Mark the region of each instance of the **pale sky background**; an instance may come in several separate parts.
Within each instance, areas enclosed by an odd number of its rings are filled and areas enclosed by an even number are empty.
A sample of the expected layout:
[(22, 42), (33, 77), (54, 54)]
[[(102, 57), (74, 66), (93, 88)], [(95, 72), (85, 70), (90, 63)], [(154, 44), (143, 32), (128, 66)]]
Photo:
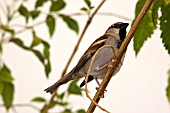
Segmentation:
[[(170, 67), (170, 58), (167, 52), (164, 48), (159, 37), (161, 32), (158, 30), (153, 34), (151, 39), (148, 39), (144, 46), (141, 50), (138, 56), (136, 58), (133, 48), (133, 42), (131, 41), (130, 45), (129, 45), (123, 65), (120, 71), (116, 76), (112, 78), (107, 88), (107, 92), (105, 94), (105, 98), (100, 100), (99, 104), (104, 107), (112, 113), (170, 113), (170, 105), (167, 100), (165, 91), (167, 84), (167, 72)], [(78, 39), (79, 35), (78, 36), (73, 32), (69, 30), (65, 24), (58, 18), (56, 27), (56, 31), (51, 41), (51, 53), (52, 71), (48, 80), (46, 79), (43, 67), (36, 57), (31, 53), (23, 50), (13, 44), (6, 44), (4, 47), (3, 59), (7, 65), (12, 71), (12, 75), (14, 76), (15, 80), (14, 82), (15, 86), (15, 97), (14, 104), (21, 103), (29, 103), (32, 98), (36, 96), (42, 96), (48, 99), (50, 98), (50, 94), (45, 93), (43, 90), (47, 87), (52, 84), (60, 78), (60, 75)], [(85, 35), (80, 47), (71, 64), (68, 70), (71, 70), (84, 52), (93, 41), (104, 33), (109, 26), (114, 23), (119, 21), (123, 22), (127, 22), (131, 24), (131, 21), (124, 20), (120, 18), (108, 16), (96, 16), (92, 22), (90, 26)], [(98, 12), (109, 12), (119, 14), (129, 18), (133, 19), (136, 2), (136, 0), (108, 0), (102, 7)], [(87, 109), (90, 103), (90, 100), (83, 93), (83, 97), (71, 96), (69, 99), (72, 109), (81, 108)], [(77, 12), (81, 7), (85, 5), (83, 0), (71, 0), (73, 1), (66, 0), (67, 6), (63, 12), (67, 14)], [(40, 25), (42, 26), (37, 27), (38, 35), (46, 40), (49, 40), (49, 36), (45, 25)], [(85, 24), (88, 17), (85, 16), (80, 16), (74, 18), (79, 21), (80, 29), (80, 34)], [(18, 113), (37, 113), (39, 112), (31, 108), (22, 107), (17, 109)], [(31, 41), (31, 34), (28, 32), (26, 32), (21, 35), (23, 40), (29, 45)], [(94, 80), (93, 82), (88, 85), (92, 97), (95, 94), (96, 90), (95, 91), (96, 84)], [(94, 113), (105, 113), (98, 108), (97, 107)], [(101, 0), (93, 0), (93, 5), (97, 5)], [(60, 87), (59, 92), (66, 88), (68, 84), (67, 84)], [(23, 18), (19, 18), (16, 22), (17, 23), (25, 20)], [(0, 113), (5, 113), (4, 108), (0, 107)], [(31, 8), (33, 4), (31, 0), (29, 3)], [(2, 103), (2, 99), (0, 99), (0, 103)], [(129, 31), (130, 25), (127, 30)]]

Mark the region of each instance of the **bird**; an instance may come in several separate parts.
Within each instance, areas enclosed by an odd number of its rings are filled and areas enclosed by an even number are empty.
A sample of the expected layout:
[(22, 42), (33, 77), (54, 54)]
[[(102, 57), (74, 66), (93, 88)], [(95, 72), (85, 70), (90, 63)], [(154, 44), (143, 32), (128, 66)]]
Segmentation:
[[(50, 93), (53, 94), (59, 86), (65, 84), (70, 81), (76, 79), (84, 77), (86, 77), (92, 58), (97, 51), (102, 47), (108, 45), (112, 46), (114, 49), (114, 53), (112, 49), (113, 48), (104, 48), (99, 51), (94, 60), (90, 73), (89, 77), (87, 82), (91, 82), (94, 78), (99, 85), (101, 84), (98, 81), (98, 79), (103, 79), (107, 71), (112, 60), (116, 58), (116, 55), (120, 47), (126, 36), (126, 28), (127, 28), (129, 24), (127, 23), (120, 22), (116, 22), (110, 26), (102, 36), (95, 40), (85, 52), (80, 59), (75, 67), (67, 74), (60, 79), (55, 83), (49, 87), (44, 90), (45, 91)], [(125, 52), (122, 58), (121, 57), (121, 62), (118, 66), (112, 76), (114, 76), (120, 69), (125, 56)], [(85, 79), (80, 85), (80, 87), (83, 87), (85, 84)]]

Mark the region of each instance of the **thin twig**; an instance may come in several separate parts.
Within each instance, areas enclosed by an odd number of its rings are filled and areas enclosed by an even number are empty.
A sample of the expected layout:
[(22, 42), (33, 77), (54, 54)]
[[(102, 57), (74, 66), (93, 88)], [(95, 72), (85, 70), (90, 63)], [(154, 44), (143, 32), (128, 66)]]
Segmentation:
[[(16, 108), (21, 107), (29, 107), (37, 111), (40, 111), (42, 109), (40, 108), (39, 108), (36, 106), (30, 103), (15, 103), (17, 104), (13, 104), (11, 107), (13, 111), (13, 112), (17, 113)], [(61, 112), (51, 111), (49, 112), (47, 113), (59, 113)], [(0, 107), (4, 107), (5, 105), (4, 104), (0, 104)]]
[[(23, 28), (15, 32), (15, 36), (16, 35), (20, 34), (29, 30), (28, 28), (40, 26), (40, 25), (45, 24), (45, 21), (43, 20), (41, 21), (40, 21), (31, 25), (27, 26), (18, 24), (11, 24), (10, 27), (19, 27)], [(129, 18), (115, 13), (105, 12), (100, 12), (95, 15), (98, 15), (103, 16), (101, 15), (106, 16), (113, 16), (123, 19), (127, 21), (130, 21), (133, 20)], [(73, 13), (71, 14), (66, 14), (64, 15), (73, 16), (82, 16), (80, 15), (84, 16), (86, 14), (84, 13)], [(60, 16), (57, 16), (55, 17), (56, 19), (61, 18)], [(9, 39), (9, 37), (4, 38), (7, 39)]]
[(106, 45), (98, 49), (92, 58), (92, 60), (91, 60), (89, 68), (87, 74), (85, 78), (85, 89), (86, 95), (91, 101), (92, 102), (102, 110), (108, 113), (111, 113), (104, 108), (99, 105), (94, 101), (93, 100), (89, 95), (88, 93), (88, 89), (87, 84), (88, 78), (90, 74), (91, 69), (94, 61), (97, 55), (102, 49), (107, 48), (111, 48), (113, 52), (114, 56), (116, 56), (115, 51), (113, 47), (114, 46), (108, 45)]
[[(41, 111), (39, 110), (41, 109), (36, 106), (29, 103), (20, 103), (18, 104), (13, 104), (12, 107), (30, 107), (34, 109), (34, 110)], [(4, 107), (5, 105), (4, 104), (0, 104), (0, 107)]]
[[(106, 0), (102, 0), (102, 1), (96, 9), (92, 14), (87, 21), (85, 26), (82, 32), (76, 45), (67, 63), (62, 73), (61, 77), (63, 77), (65, 74), (68, 68), (68, 67), (70, 64), (77, 50), (84, 35), (86, 31), (89, 26), (95, 15), (104, 3)], [(50, 99), (50, 100), (48, 104), (44, 110), (44, 112), (42, 113), (47, 113), (51, 103), (53, 100), (56, 94), (56, 92), (54, 92)]]
[[(108, 70), (102, 82), (93, 99), (96, 103), (98, 103), (100, 99), (99, 97), (101, 93), (107, 86), (116, 68), (119, 64), (121, 62), (121, 58), (126, 50), (126, 49), (136, 30), (142, 20), (146, 13), (149, 9), (153, 1), (154, 0), (146, 0), (146, 1), (142, 9), (137, 17), (134, 22), (134, 23), (125, 39), (122, 44), (119, 50), (118, 51), (117, 56), (114, 63), (113, 61), (112, 64), (113, 67), (108, 69)], [(94, 109), (95, 111), (96, 106), (92, 101), (87, 111), (87, 113), (93, 113)]]

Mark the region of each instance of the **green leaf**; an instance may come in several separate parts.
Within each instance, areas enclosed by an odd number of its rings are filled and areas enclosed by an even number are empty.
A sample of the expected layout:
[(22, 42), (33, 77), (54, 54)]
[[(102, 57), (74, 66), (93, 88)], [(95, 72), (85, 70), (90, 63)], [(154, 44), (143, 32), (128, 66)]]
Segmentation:
[[(153, 34), (155, 29), (156, 29), (156, 27), (153, 22), (152, 17), (152, 6), (148, 11), (147, 13), (140, 24), (136, 32), (135, 33), (134, 38), (133, 42), (134, 40), (134, 48), (136, 55), (138, 54), (145, 41)], [(136, 6), (135, 15), (136, 18), (142, 8), (145, 2), (145, 0), (139, 0)]]
[(45, 65), (45, 70), (46, 76), (48, 79), (49, 74), (51, 71), (51, 65), (50, 60), (47, 60), (47, 63)]
[(156, 0), (153, 2), (152, 11), (152, 19), (155, 26), (157, 25), (158, 21), (158, 12), (159, 8), (161, 5), (162, 4), (162, 0)]
[[(1, 41), (0, 43), (0, 55), (1, 55), (3, 50)], [(1, 62), (1, 61), (0, 60), (0, 62)]]
[(47, 42), (43, 41), (42, 40), (43, 47), (44, 45), (44, 51), (43, 49), (44, 56), (48, 59), (49, 59), (50, 53), (49, 51), (50, 47), (50, 46)]
[(31, 51), (33, 52), (36, 57), (37, 55), (37, 57), (40, 61), (43, 65), (44, 63), (44, 56), (41, 54), (42, 53), (37, 50), (33, 49)]
[[(50, 55), (49, 48), (50, 50), (50, 45), (45, 41), (41, 39), (36, 35), (35, 31), (32, 32), (33, 36), (33, 41), (30, 47), (28, 47), (24, 46), (23, 41), (18, 38), (13, 38), (9, 41), (15, 43), (17, 45), (22, 48), (31, 52), (37, 57), (44, 66), (46, 75), (48, 78), (48, 76), (51, 71)], [(33, 48), (34, 47), (40, 44), (43, 44), (44, 47), (43, 52), (42, 54), (40, 51), (39, 51)]]
[(168, 3), (164, 1), (164, 2), (161, 7), (162, 16), (160, 18), (160, 28), (162, 32), (161, 34), (162, 42), (163, 43), (166, 50), (168, 50), (169, 55), (170, 53), (170, 30), (169, 32), (170, 24), (170, 3), (166, 4)]
[(89, 8), (91, 8), (91, 1), (89, 0), (84, 0), (84, 1)]
[(4, 86), (2, 94), (2, 98), (5, 106), (7, 110), (11, 107), (13, 101), (14, 89), (14, 85), (11, 83), (4, 83)]
[(170, 103), (170, 70), (169, 68), (168, 75), (168, 85), (166, 89), (166, 92), (169, 103)]
[(48, 15), (46, 19), (46, 23), (50, 34), (50, 36), (52, 36), (55, 30), (55, 19), (52, 15)]
[(86, 12), (89, 10), (85, 7), (83, 7), (79, 10)]
[(50, 11), (59, 11), (63, 9), (66, 5), (67, 4), (63, 1), (65, 0), (58, 0), (56, 1), (52, 1), (52, 4), (50, 8)]
[(1, 28), (5, 31), (11, 33), (13, 36), (15, 33), (15, 31), (11, 28), (8, 26), (4, 25), (0, 25), (0, 29)]
[(56, 99), (60, 99), (63, 100), (65, 93), (66, 92), (63, 92), (60, 94), (57, 93), (56, 97), (58, 98)]
[(76, 21), (72, 18), (68, 16), (61, 14), (60, 15), (64, 21), (68, 26), (69, 28), (77, 33), (79, 32), (79, 27), (77, 21)]
[(1, 70), (0, 68), (0, 81), (4, 82), (8, 82), (9, 83), (13, 81), (14, 80), (12, 76), (10, 71), (5, 64), (4, 64), (2, 68)]
[(39, 10), (34, 10), (30, 12), (30, 14), (33, 20), (34, 19), (35, 19), (39, 16), (40, 12)]
[(68, 92), (69, 94), (82, 95), (81, 89), (80, 88), (77, 84), (78, 80), (75, 80), (71, 82), (68, 88)]
[(43, 53), (45, 58), (46, 58), (44, 63), (45, 69), (45, 71), (47, 76), (48, 78), (48, 76), (51, 71), (51, 67), (50, 56), (50, 51), (49, 53), (50, 49), (50, 46), (47, 42), (43, 41), (42, 42), (42, 43), (44, 47)]
[(59, 102), (61, 101), (56, 101), (56, 104), (62, 106), (67, 106), (68, 104), (68, 102), (62, 102), (64, 101)]
[(33, 39), (32, 43), (30, 47), (31, 48), (32, 48), (36, 46), (37, 46), (42, 43), (42, 40), (37, 36), (35, 31), (34, 30), (32, 31)]
[(68, 105), (68, 102), (64, 102), (56, 101), (52, 101), (50, 104), (50, 109), (56, 106), (56, 105), (63, 106), (63, 107)]
[(85, 113), (87, 112), (83, 109), (79, 109), (79, 111), (78, 109), (76, 113)]
[(9, 41), (12, 42), (18, 46), (26, 50), (29, 50), (29, 48), (25, 46), (22, 40), (18, 38), (13, 38)]
[(60, 113), (72, 113), (71, 109), (66, 109), (62, 112)]
[(4, 88), (3, 84), (4, 83), (0, 81), (0, 96), (2, 93)]
[(36, 97), (34, 98), (30, 101), (34, 102), (43, 103), (47, 101), (43, 98), (41, 97), (40, 97)]
[(47, 0), (37, 0), (35, 6), (35, 8), (41, 7), (46, 1), (49, 1)]
[(23, 16), (25, 17), (26, 21), (27, 24), (30, 14), (26, 7), (22, 5), (19, 7), (19, 13)]

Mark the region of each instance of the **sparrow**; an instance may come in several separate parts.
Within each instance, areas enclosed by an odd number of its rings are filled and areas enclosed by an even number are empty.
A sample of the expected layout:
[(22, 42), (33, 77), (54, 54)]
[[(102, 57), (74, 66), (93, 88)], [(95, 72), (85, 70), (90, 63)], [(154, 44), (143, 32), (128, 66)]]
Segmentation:
[[(104, 48), (99, 51), (93, 63), (88, 80), (87, 82), (91, 82), (94, 78), (99, 85), (98, 79), (103, 79), (107, 71), (112, 60), (116, 58), (116, 55), (121, 45), (125, 38), (126, 34), (126, 28), (127, 28), (129, 24), (128, 23), (118, 22), (110, 26), (106, 31), (103, 36), (100, 37), (94, 41), (82, 56), (75, 67), (67, 74), (64, 76), (51, 86), (45, 89), (44, 91), (49, 92), (52, 94), (59, 86), (68, 82), (72, 80), (80, 78), (85, 77), (88, 71), (92, 58), (99, 48), (100, 48), (106, 45), (109, 45), (113, 47), (115, 52), (113, 52), (112, 48)], [(122, 65), (122, 63), (124, 59), (125, 54), (124, 52), (123, 58), (122, 56), (121, 62), (118, 66), (113, 74), (113, 76), (119, 71)], [(85, 79), (80, 85), (80, 87), (83, 87), (85, 84)]]

